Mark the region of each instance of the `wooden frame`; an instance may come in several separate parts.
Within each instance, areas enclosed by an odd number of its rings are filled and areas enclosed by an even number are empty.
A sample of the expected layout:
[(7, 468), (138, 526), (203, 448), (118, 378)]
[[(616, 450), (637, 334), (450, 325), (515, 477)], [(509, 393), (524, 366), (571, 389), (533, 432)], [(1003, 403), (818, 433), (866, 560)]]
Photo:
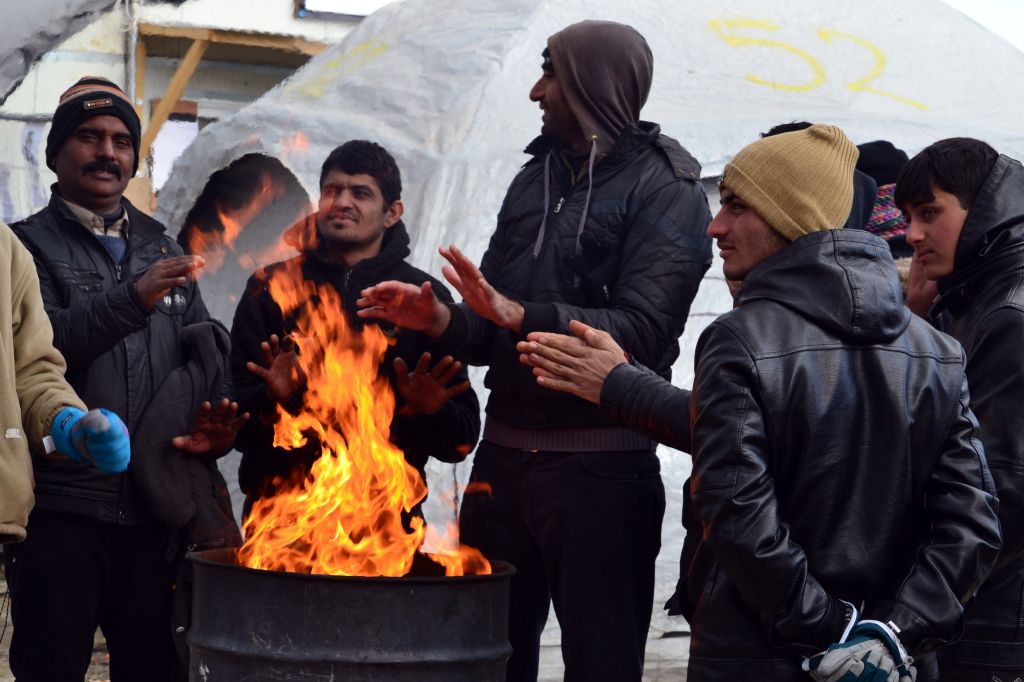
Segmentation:
[[(324, 51), (329, 45), (298, 37), (246, 32), (242, 31), (205, 28), (164, 26), (140, 22), (138, 26), (138, 38), (136, 50), (135, 93), (138, 100), (144, 100), (145, 71), (147, 58), (146, 37), (155, 37), (190, 40), (190, 46), (182, 58), (165, 91), (150, 116), (140, 143), (140, 158), (146, 158), (158, 133), (184, 92), (208, 46), (213, 44), (243, 46), (282, 51), (311, 57)], [(135, 105), (142, 119), (144, 113), (140, 105)]]

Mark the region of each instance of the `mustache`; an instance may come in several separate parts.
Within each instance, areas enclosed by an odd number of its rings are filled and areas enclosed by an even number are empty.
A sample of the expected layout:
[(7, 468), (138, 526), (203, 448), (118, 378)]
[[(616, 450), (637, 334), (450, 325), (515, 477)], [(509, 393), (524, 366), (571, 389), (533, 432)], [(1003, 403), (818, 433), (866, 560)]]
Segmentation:
[(121, 168), (116, 164), (110, 161), (104, 160), (96, 160), (83, 165), (82, 170), (82, 176), (95, 172), (107, 172), (113, 174), (117, 179), (121, 179), (122, 175)]

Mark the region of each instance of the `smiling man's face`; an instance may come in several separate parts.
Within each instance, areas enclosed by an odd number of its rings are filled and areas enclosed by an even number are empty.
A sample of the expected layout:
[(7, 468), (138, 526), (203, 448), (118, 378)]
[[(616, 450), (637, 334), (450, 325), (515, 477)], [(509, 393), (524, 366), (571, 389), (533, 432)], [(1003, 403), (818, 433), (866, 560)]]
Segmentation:
[(61, 196), (76, 204), (102, 215), (108, 215), (117, 210), (122, 196), (132, 176), (135, 156), (132, 136), (123, 121), (115, 116), (102, 115), (89, 118), (82, 122), (60, 148), (54, 158), (54, 167)]
[(532, 88), (530, 94), (531, 101), (538, 102), (542, 112), (542, 125), (541, 134), (570, 148), (585, 147), (582, 129), (566, 98), (559, 78), (549, 58), (545, 59), (542, 69), (542, 75)]

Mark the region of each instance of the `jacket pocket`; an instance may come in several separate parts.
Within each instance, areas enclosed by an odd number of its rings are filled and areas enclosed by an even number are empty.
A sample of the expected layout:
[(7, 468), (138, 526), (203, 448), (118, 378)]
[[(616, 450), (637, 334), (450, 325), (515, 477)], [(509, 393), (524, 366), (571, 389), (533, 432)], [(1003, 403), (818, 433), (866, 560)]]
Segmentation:
[(185, 289), (181, 287), (174, 287), (164, 295), (162, 299), (157, 302), (153, 310), (167, 316), (183, 316), (187, 310), (188, 302), (187, 294)]
[(34, 503), (32, 464), (25, 435), (19, 420), (0, 424), (0, 538), (5, 542), (23, 539), (29, 515)]

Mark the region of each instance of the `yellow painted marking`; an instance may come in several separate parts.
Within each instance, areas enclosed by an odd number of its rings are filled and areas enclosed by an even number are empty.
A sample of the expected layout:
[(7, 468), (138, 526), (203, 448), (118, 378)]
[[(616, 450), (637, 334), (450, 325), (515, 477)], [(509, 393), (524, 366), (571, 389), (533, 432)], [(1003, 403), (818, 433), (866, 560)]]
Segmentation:
[(815, 89), (825, 82), (825, 70), (821, 63), (808, 53), (792, 45), (779, 41), (733, 34), (735, 29), (751, 29), (769, 31), (779, 31), (779, 25), (772, 21), (743, 18), (722, 18), (708, 21), (713, 32), (732, 47), (751, 46), (772, 48), (786, 51), (798, 57), (807, 63), (813, 72), (813, 78), (805, 83), (782, 83), (766, 80), (752, 74), (747, 74), (746, 79), (759, 85), (786, 91), (803, 92)]
[(820, 38), (829, 44), (833, 44), (835, 39), (841, 39), (849, 41), (869, 51), (874, 58), (875, 62), (871, 70), (864, 78), (847, 84), (848, 89), (855, 92), (865, 92), (889, 98), (917, 108), (924, 111), (928, 111), (928, 106), (922, 103), (893, 93), (869, 86), (868, 84), (880, 77), (883, 73), (886, 65), (886, 57), (883, 51), (876, 45), (870, 41), (859, 36), (828, 28), (822, 28), (816, 33)]
[(376, 60), (390, 49), (390, 45), (375, 39), (372, 39), (354, 46), (340, 55), (324, 62), (315, 76), (297, 84), (287, 87), (285, 91), (294, 92), (312, 98), (322, 98), (329, 87), (342, 77), (354, 73), (368, 64)]

